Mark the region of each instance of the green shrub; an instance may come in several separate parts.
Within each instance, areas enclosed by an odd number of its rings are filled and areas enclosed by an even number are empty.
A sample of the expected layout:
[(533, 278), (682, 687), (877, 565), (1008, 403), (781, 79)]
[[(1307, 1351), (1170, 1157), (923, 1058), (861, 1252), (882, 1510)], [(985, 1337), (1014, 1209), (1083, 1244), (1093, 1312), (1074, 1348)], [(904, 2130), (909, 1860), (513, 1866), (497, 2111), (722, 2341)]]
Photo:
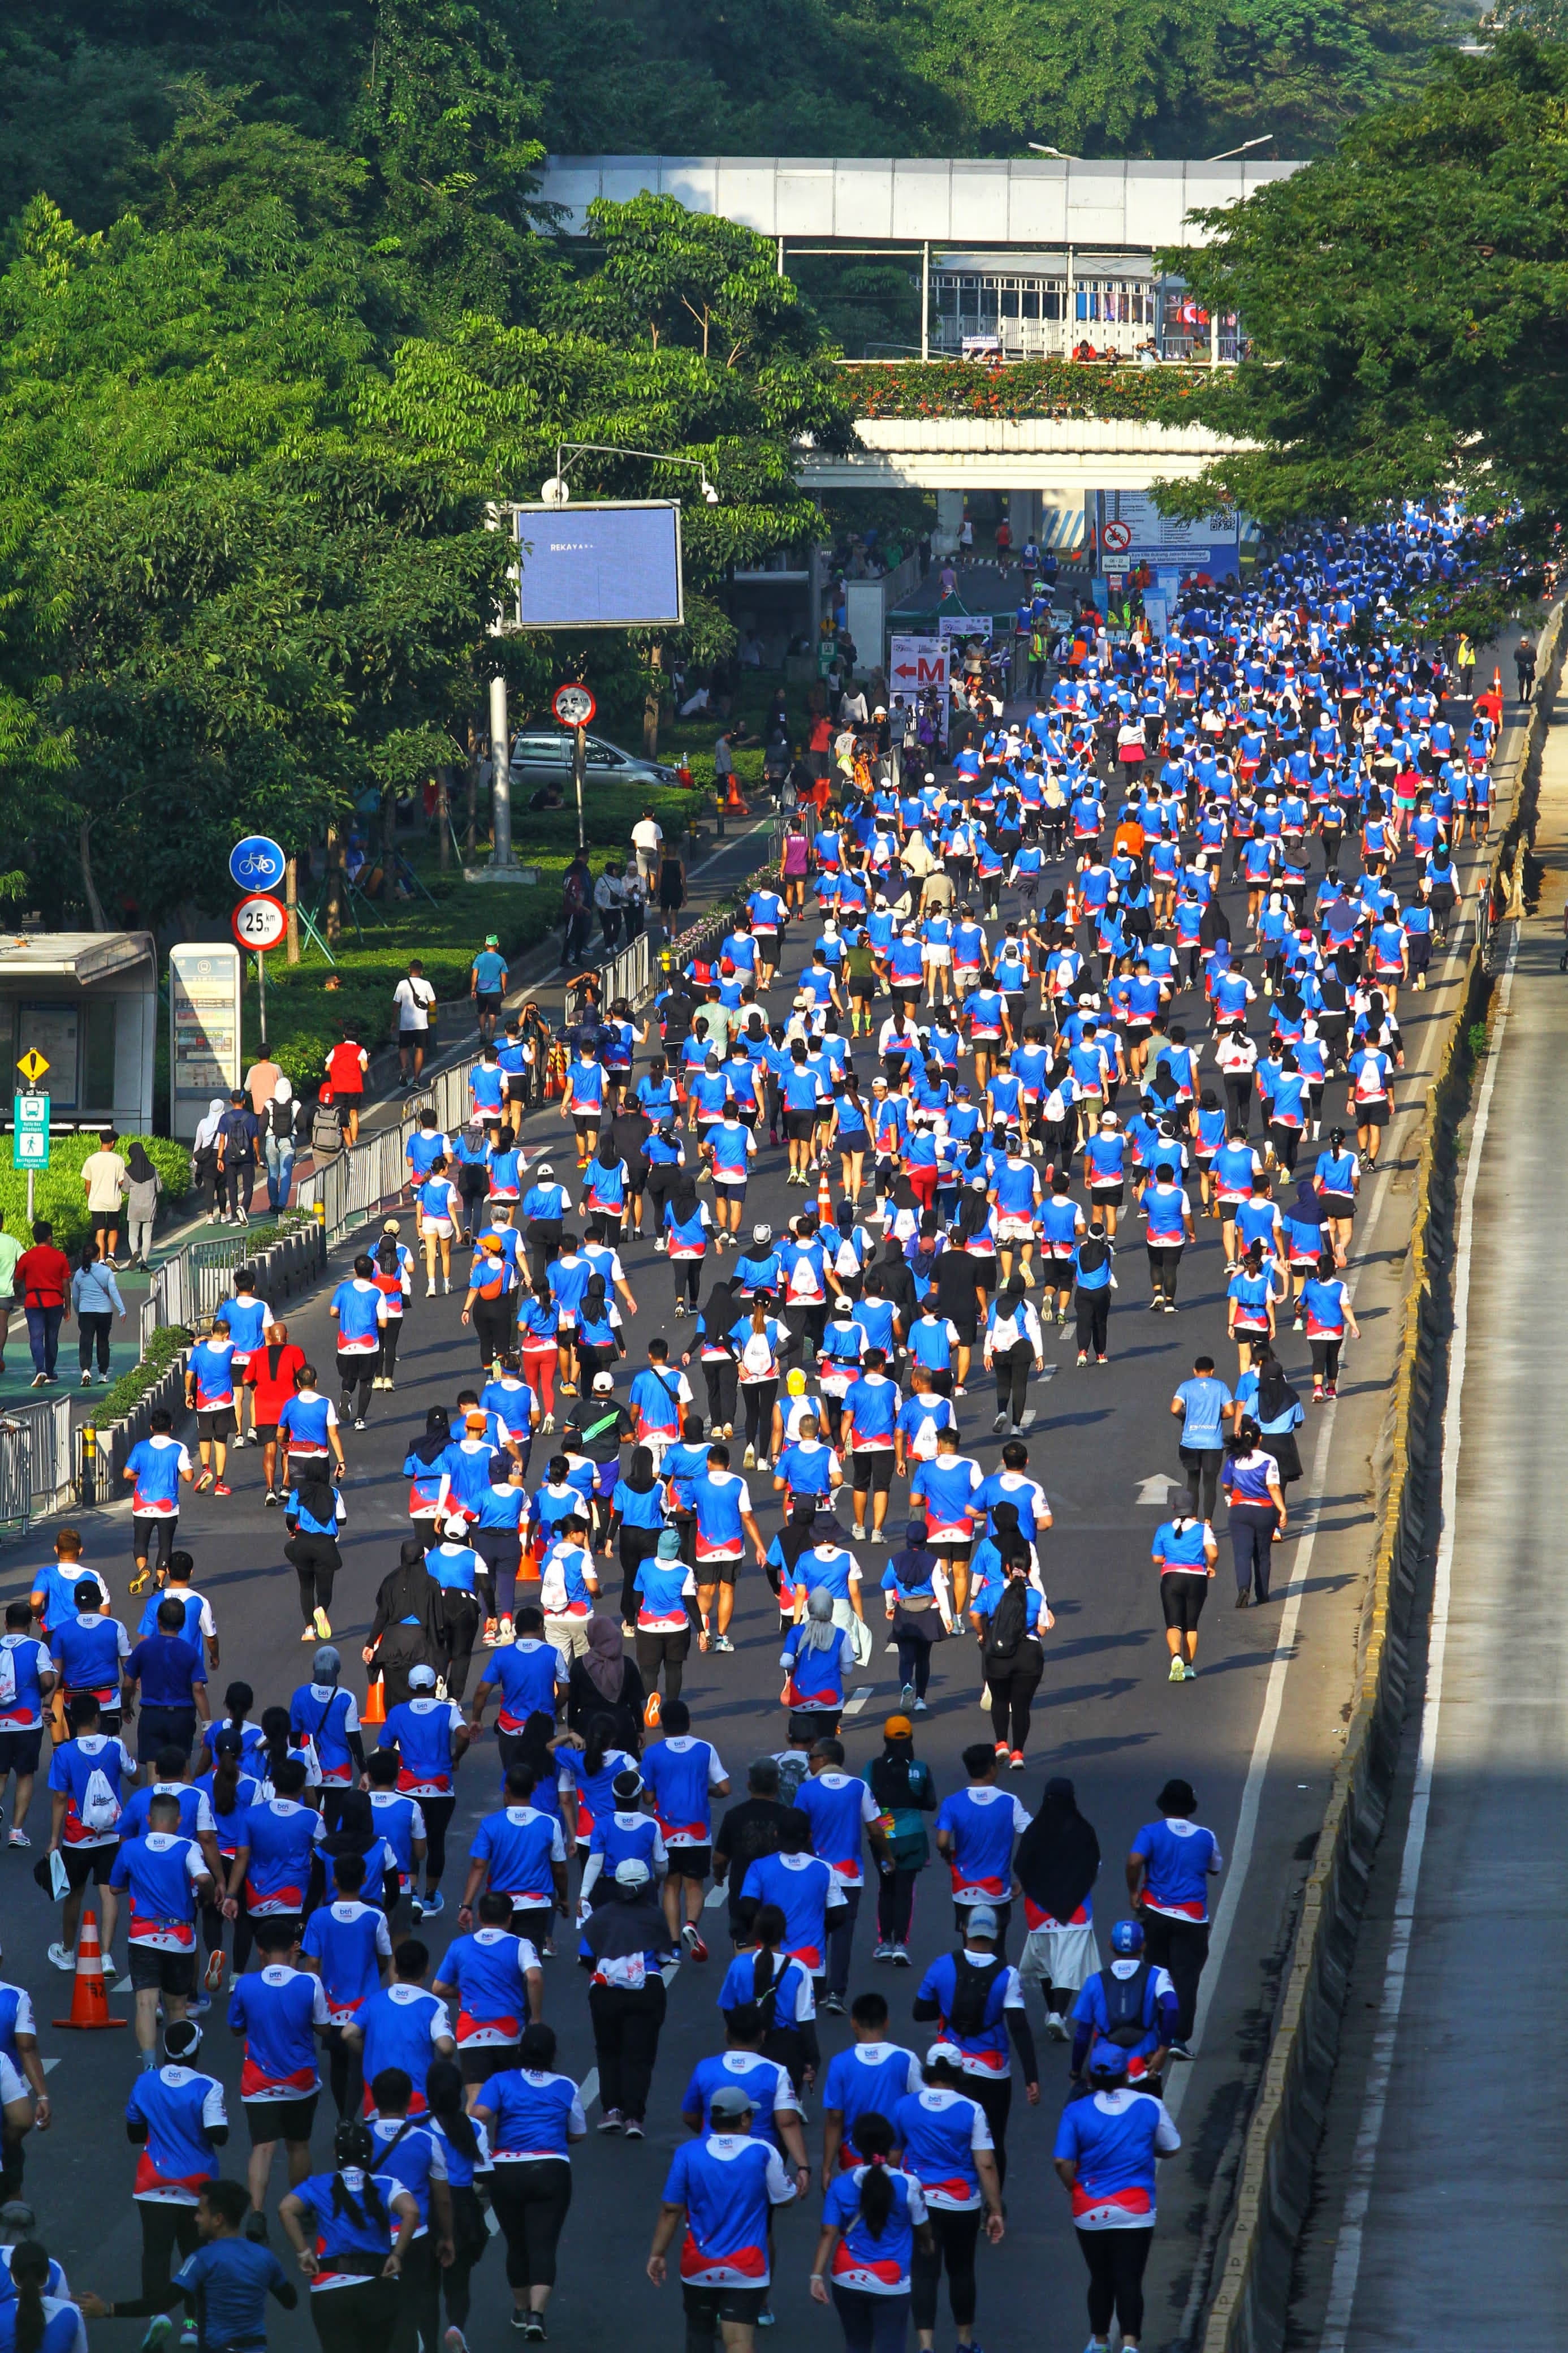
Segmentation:
[(164, 1325), (155, 1328), (140, 1362), (110, 1386), (97, 1405), (94, 1419), (100, 1427), (124, 1418), (175, 1360), (182, 1350), (191, 1345), (195, 1335), (184, 1326)]
[(1472, 1057), (1479, 1060), (1486, 1054), (1488, 1044), (1488, 1028), (1484, 1020), (1470, 1025), (1468, 1034), (1468, 1041)]
[[(35, 1173), (35, 1217), (52, 1221), (58, 1245), (71, 1253), (89, 1238), (90, 1228), (80, 1174), (83, 1162), (100, 1147), (96, 1131), (52, 1138), (50, 1167)], [(190, 1155), (186, 1146), (165, 1137), (122, 1137), (118, 1147), (124, 1157), (132, 1142), (141, 1140), (163, 1180), (163, 1198), (172, 1206), (184, 1201), (190, 1190)], [(27, 1174), (14, 1167), (14, 1138), (0, 1138), (0, 1213), (9, 1232), (19, 1238), (26, 1234)]]

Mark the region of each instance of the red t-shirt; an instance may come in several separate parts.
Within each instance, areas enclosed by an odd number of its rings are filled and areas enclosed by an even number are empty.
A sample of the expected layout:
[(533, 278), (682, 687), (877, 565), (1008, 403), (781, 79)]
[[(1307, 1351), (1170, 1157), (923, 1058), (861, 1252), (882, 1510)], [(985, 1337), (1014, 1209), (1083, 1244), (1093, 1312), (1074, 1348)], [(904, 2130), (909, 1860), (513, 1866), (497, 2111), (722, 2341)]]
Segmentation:
[(363, 1049), (354, 1042), (345, 1041), (335, 1047), (327, 1058), (327, 1074), (335, 1095), (363, 1093), (364, 1072), (361, 1059)]
[(16, 1282), (24, 1298), (25, 1306), (60, 1307), (68, 1296), (71, 1280), (71, 1266), (66, 1254), (52, 1244), (35, 1244), (21, 1255), (16, 1263)]
[(258, 1425), (276, 1427), (284, 1404), (295, 1394), (297, 1375), (307, 1361), (303, 1349), (293, 1342), (259, 1348), (250, 1357), (245, 1381), (254, 1391), (254, 1415)]

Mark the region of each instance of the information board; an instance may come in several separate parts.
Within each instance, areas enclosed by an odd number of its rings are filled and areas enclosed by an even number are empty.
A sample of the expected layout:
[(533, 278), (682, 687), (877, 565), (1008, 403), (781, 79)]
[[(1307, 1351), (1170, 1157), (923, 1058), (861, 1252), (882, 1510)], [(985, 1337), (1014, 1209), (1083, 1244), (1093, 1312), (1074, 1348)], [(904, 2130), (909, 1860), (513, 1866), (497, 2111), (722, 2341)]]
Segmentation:
[(191, 1140), (215, 1096), (227, 1097), (241, 1081), (241, 955), (237, 945), (222, 944), (180, 945), (171, 952), (169, 980), (171, 1103), (171, 1130), (176, 1139)]

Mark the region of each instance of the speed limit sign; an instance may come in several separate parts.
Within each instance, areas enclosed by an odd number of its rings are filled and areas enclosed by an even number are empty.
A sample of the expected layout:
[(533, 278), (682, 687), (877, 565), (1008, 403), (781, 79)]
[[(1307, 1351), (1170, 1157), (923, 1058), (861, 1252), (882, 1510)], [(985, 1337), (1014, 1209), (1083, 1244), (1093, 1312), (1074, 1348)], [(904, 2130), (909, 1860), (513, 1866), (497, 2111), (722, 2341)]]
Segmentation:
[(585, 727), (591, 724), (596, 713), (596, 702), (591, 691), (583, 685), (574, 683), (561, 686), (552, 696), (552, 710), (561, 726), (572, 728)]
[(1102, 536), (1104, 548), (1107, 554), (1123, 554), (1130, 548), (1132, 537), (1132, 528), (1130, 522), (1120, 520), (1109, 520), (1104, 524)]
[(268, 893), (248, 895), (236, 908), (231, 922), (233, 936), (242, 950), (263, 955), (281, 944), (287, 931), (287, 913), (282, 903)]

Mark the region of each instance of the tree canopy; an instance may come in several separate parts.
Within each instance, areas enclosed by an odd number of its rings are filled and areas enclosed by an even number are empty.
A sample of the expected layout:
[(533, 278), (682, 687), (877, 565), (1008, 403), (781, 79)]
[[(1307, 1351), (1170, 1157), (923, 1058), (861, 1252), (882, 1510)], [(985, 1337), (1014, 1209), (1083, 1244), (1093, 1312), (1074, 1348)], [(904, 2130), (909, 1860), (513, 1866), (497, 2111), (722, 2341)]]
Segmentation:
[(1204, 301), (1244, 317), (1255, 354), (1206, 407), (1207, 419), (1258, 445), (1215, 466), (1201, 482), (1169, 493), (1172, 505), (1202, 506), (1220, 488), (1265, 520), (1308, 512), (1364, 516), (1396, 500), (1463, 487), (1489, 507), (1516, 501), (1534, 525), (1563, 509), (1568, 434), (1568, 49), (1512, 32), (1485, 56), (1452, 56), (1419, 102), (1382, 110), (1350, 127), (1337, 153), (1212, 219), (1214, 243), (1182, 259), (1184, 273)]

